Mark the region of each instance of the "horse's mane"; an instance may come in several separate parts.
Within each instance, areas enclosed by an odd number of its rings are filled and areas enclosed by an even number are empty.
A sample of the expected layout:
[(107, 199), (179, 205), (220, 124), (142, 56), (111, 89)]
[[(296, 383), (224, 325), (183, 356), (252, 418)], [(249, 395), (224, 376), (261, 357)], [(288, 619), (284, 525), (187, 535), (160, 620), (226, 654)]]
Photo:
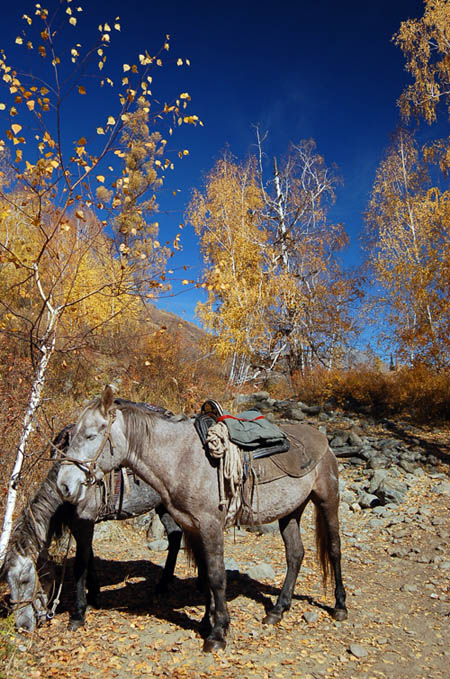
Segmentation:
[[(33, 498), (24, 508), (15, 523), (8, 546), (4, 567), (8, 568), (9, 560), (16, 554), (37, 558), (40, 552), (50, 544), (53, 536), (60, 537), (65, 527), (69, 525), (71, 516), (73, 512), (73, 507), (62, 500), (57, 490), (56, 480), (60, 466), (60, 462), (55, 462)], [(61, 430), (52, 443), (52, 451), (65, 452), (69, 443), (67, 435), (72, 425)]]
[(152, 435), (154, 420), (162, 415), (152, 412), (137, 404), (116, 399), (115, 404), (122, 413), (125, 423), (126, 437), (128, 441), (129, 449), (135, 453), (138, 457), (142, 456), (144, 449), (148, 446), (152, 439)]
[(66, 522), (64, 503), (57, 491), (56, 480), (59, 468), (59, 463), (55, 463), (34, 496), (33, 500), (25, 506), (15, 524), (8, 547), (5, 563), (7, 567), (8, 558), (16, 554), (32, 556), (36, 558), (43, 548), (48, 546), (54, 534), (60, 535)]

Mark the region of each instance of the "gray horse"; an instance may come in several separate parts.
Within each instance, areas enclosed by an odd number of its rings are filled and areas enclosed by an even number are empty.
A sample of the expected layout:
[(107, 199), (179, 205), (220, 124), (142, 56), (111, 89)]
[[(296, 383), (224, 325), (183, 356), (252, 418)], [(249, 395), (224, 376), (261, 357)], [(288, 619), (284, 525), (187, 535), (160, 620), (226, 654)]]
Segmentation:
[[(64, 528), (69, 528), (76, 540), (76, 552), (74, 569), (75, 591), (75, 600), (70, 616), (69, 629), (75, 629), (83, 624), (88, 603), (96, 606), (99, 586), (94, 566), (92, 543), (95, 522), (122, 519), (139, 516), (155, 508), (167, 532), (169, 543), (169, 552), (158, 586), (158, 591), (164, 591), (172, 579), (181, 541), (182, 531), (165, 509), (157, 492), (142, 481), (132, 476), (128, 478), (128, 488), (124, 495), (111, 493), (106, 503), (103, 484), (95, 484), (86, 489), (86, 497), (77, 507), (64, 501), (56, 489), (56, 480), (61, 463), (55, 462), (30, 503), (23, 510), (16, 523), (10, 540), (2, 574), (8, 582), (15, 619), (16, 628), (31, 631), (51, 614), (50, 604), (55, 587), (55, 575), (48, 552), (52, 539), (61, 535)], [(68, 448), (71, 426), (63, 429), (54, 440), (53, 447), (63, 453)]]
[(83, 502), (90, 483), (100, 481), (110, 470), (119, 465), (126, 465), (158, 491), (165, 506), (184, 531), (185, 538), (196, 559), (200, 578), (205, 584), (205, 614), (200, 627), (205, 637), (203, 650), (209, 652), (225, 648), (225, 637), (229, 624), (226, 596), (226, 582), (223, 532), (224, 526), (238, 520), (243, 524), (271, 522), (278, 519), (286, 553), (287, 571), (284, 583), (276, 603), (263, 619), (264, 623), (277, 623), (290, 607), (295, 584), (304, 554), (298, 523), (305, 507), (311, 499), (316, 507), (316, 535), (324, 578), (331, 566), (335, 582), (335, 604), (331, 614), (337, 621), (347, 618), (344, 587), (341, 574), (341, 558), (338, 513), (339, 494), (337, 462), (324, 435), (310, 427), (299, 425), (310, 447), (322, 449), (318, 463), (312, 470), (300, 478), (285, 476), (257, 486), (257, 492), (244, 502), (240, 493), (230, 498), (227, 506), (223, 507), (218, 482), (218, 463), (207, 456), (191, 421), (173, 421), (169, 418), (143, 412), (131, 404), (123, 405), (117, 402), (110, 387), (106, 387), (101, 397), (90, 403), (82, 412), (76, 424), (73, 437), (57, 478), (57, 486), (64, 500), (74, 503)]

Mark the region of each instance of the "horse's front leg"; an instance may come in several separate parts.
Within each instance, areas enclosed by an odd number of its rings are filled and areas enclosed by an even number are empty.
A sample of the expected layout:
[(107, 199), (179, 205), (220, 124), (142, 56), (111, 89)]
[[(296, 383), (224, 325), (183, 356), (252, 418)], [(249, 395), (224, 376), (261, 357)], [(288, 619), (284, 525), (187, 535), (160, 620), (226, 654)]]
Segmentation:
[(76, 630), (85, 623), (85, 613), (87, 608), (86, 585), (88, 570), (91, 558), (93, 561), (92, 546), (94, 527), (94, 521), (80, 519), (76, 521), (72, 528), (72, 531), (77, 543), (74, 570), (75, 592), (75, 599), (73, 608), (70, 614), (69, 625), (69, 629)]

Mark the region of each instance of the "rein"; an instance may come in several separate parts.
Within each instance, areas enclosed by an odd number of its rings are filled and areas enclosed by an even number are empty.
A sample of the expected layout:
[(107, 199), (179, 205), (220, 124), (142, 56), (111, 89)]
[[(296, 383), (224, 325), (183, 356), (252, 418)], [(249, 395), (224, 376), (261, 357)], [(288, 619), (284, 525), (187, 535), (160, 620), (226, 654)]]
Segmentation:
[(111, 452), (114, 447), (111, 438), (111, 429), (116, 415), (114, 410), (110, 410), (108, 417), (108, 424), (99, 447), (93, 459), (86, 463), (71, 457), (65, 457), (60, 463), (61, 465), (74, 464), (82, 471), (86, 474), (86, 481), (88, 485), (93, 485), (98, 482), (95, 473), (95, 469), (97, 465), (97, 462), (104, 449), (107, 442), (109, 442)]

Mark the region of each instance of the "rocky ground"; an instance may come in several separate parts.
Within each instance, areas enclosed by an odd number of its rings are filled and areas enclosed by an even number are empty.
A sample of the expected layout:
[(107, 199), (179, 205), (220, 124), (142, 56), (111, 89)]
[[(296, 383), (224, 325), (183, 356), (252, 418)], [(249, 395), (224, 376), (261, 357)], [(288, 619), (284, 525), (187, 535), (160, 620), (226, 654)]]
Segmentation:
[(12, 678), (82, 677), (117, 678), (149, 676), (182, 678), (201, 677), (289, 679), (323, 679), (438, 678), (448, 676), (450, 657), (448, 638), (450, 616), (449, 483), (450, 432), (416, 427), (404, 422), (374, 421), (311, 408), (290, 402), (269, 402), (264, 394), (259, 405), (274, 419), (307, 419), (326, 431), (341, 466), (341, 523), (344, 577), (348, 595), (349, 620), (339, 623), (331, 619), (327, 607), (333, 603), (331, 592), (324, 594), (315, 561), (312, 513), (306, 510), (302, 525), (306, 556), (291, 609), (280, 624), (269, 628), (261, 624), (265, 608), (276, 596), (285, 572), (283, 543), (272, 525), (254, 531), (231, 530), (225, 535), (228, 576), (228, 601), (232, 621), (225, 653), (204, 656), (197, 628), (202, 615), (202, 602), (195, 586), (195, 574), (183, 551), (176, 568), (176, 580), (169, 595), (160, 599), (151, 594), (165, 558), (164, 543), (154, 521), (148, 538), (146, 521), (113, 522), (97, 526), (94, 546), (102, 586), (101, 609), (88, 611), (86, 627), (74, 633), (67, 631), (70, 582), (67, 578), (62, 604), (54, 619), (31, 636), (12, 637), (5, 673)]

